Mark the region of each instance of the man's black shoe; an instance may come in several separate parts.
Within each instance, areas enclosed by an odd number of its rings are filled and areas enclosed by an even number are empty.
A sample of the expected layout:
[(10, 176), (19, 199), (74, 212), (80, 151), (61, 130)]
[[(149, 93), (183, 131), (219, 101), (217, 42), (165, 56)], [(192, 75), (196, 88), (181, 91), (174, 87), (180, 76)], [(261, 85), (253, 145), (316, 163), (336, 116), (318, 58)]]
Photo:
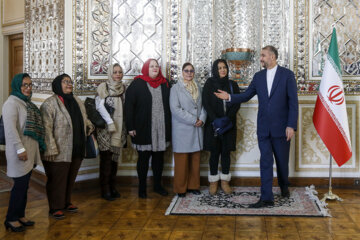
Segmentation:
[(289, 198), (290, 197), (290, 193), (288, 189), (283, 189), (285, 190), (281, 190), (281, 196), (284, 198)]
[(260, 199), (259, 201), (253, 204), (251, 204), (247, 207), (250, 208), (262, 208), (267, 207), (274, 206), (274, 202), (272, 201), (264, 201)]

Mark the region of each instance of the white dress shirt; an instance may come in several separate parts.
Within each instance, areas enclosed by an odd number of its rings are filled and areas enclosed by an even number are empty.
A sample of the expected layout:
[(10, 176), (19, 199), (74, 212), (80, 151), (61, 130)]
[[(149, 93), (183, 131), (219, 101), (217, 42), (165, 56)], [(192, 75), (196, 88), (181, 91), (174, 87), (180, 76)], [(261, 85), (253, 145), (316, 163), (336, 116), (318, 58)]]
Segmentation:
[(271, 90), (273, 83), (277, 68), (278, 65), (277, 65), (271, 69), (267, 69), (266, 76), (267, 82), (268, 96), (270, 96)]

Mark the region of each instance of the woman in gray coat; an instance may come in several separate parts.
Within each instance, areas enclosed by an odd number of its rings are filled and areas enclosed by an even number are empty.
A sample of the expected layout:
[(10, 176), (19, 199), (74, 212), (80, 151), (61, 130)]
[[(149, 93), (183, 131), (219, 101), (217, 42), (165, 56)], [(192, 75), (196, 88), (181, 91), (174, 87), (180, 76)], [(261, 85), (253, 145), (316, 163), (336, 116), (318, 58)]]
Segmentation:
[(194, 194), (200, 194), (200, 151), (203, 147), (203, 127), (206, 117), (206, 112), (202, 106), (201, 93), (200, 88), (194, 80), (194, 66), (190, 63), (185, 63), (182, 68), (182, 73), (183, 79), (179, 81), (176, 85), (171, 88), (170, 97), (170, 107), (172, 115), (172, 142), (175, 162), (174, 185), (174, 192), (178, 194), (179, 197), (185, 197), (186, 192), (190, 192)]
[(11, 191), (9, 205), (7, 215), (4, 224), (7, 230), (9, 228), (14, 232), (21, 232), (25, 230), (25, 226), (31, 226), (35, 223), (25, 218), (25, 211), (27, 200), (27, 192), (31, 174), (34, 167), (40, 160), (40, 150), (45, 150), (44, 135), (44, 129), (40, 112), (36, 105), (31, 102), (32, 88), (32, 82), (29, 75), (25, 73), (15, 75), (11, 83), (12, 90), (11, 94), (4, 104), (2, 110), (4, 125), (6, 145), (7, 175), (15, 180)]

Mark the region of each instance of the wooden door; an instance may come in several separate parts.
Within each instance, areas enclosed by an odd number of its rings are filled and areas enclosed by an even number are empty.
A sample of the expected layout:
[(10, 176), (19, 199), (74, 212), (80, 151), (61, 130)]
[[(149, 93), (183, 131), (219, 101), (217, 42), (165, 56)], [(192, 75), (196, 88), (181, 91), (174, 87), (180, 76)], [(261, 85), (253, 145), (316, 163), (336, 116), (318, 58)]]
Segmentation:
[(21, 33), (22, 34), (17, 34), (9, 36), (9, 92), (11, 92), (11, 81), (14, 76), (19, 73), (23, 73), (23, 34)]
[[(14, 76), (19, 73), (23, 72), (23, 34), (21, 33), (22, 34), (17, 34), (9, 36), (9, 95), (11, 91), (11, 81)], [(3, 170), (3, 166), (6, 166), (6, 162), (5, 153), (4, 151), (0, 151), (0, 171)]]

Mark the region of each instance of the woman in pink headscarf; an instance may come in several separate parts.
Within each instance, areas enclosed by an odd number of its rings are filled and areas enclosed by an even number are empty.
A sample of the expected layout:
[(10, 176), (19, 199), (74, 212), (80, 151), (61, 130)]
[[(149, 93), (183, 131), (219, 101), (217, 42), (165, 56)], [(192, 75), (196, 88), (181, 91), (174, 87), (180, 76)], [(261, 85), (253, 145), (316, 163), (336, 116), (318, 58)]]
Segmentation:
[(171, 137), (171, 116), (169, 103), (170, 87), (168, 82), (162, 74), (157, 60), (153, 59), (148, 59), (144, 64), (142, 70), (142, 75), (137, 76), (127, 89), (125, 99), (125, 117), (126, 127), (130, 136), (132, 137), (132, 145), (137, 150), (138, 154), (137, 170), (139, 181), (139, 198), (147, 198), (146, 187), (146, 181), (150, 157), (152, 158), (152, 166), (154, 182), (154, 192), (164, 196), (169, 194), (162, 186), (161, 182), (163, 167), (163, 155), (166, 148), (170, 143)]

